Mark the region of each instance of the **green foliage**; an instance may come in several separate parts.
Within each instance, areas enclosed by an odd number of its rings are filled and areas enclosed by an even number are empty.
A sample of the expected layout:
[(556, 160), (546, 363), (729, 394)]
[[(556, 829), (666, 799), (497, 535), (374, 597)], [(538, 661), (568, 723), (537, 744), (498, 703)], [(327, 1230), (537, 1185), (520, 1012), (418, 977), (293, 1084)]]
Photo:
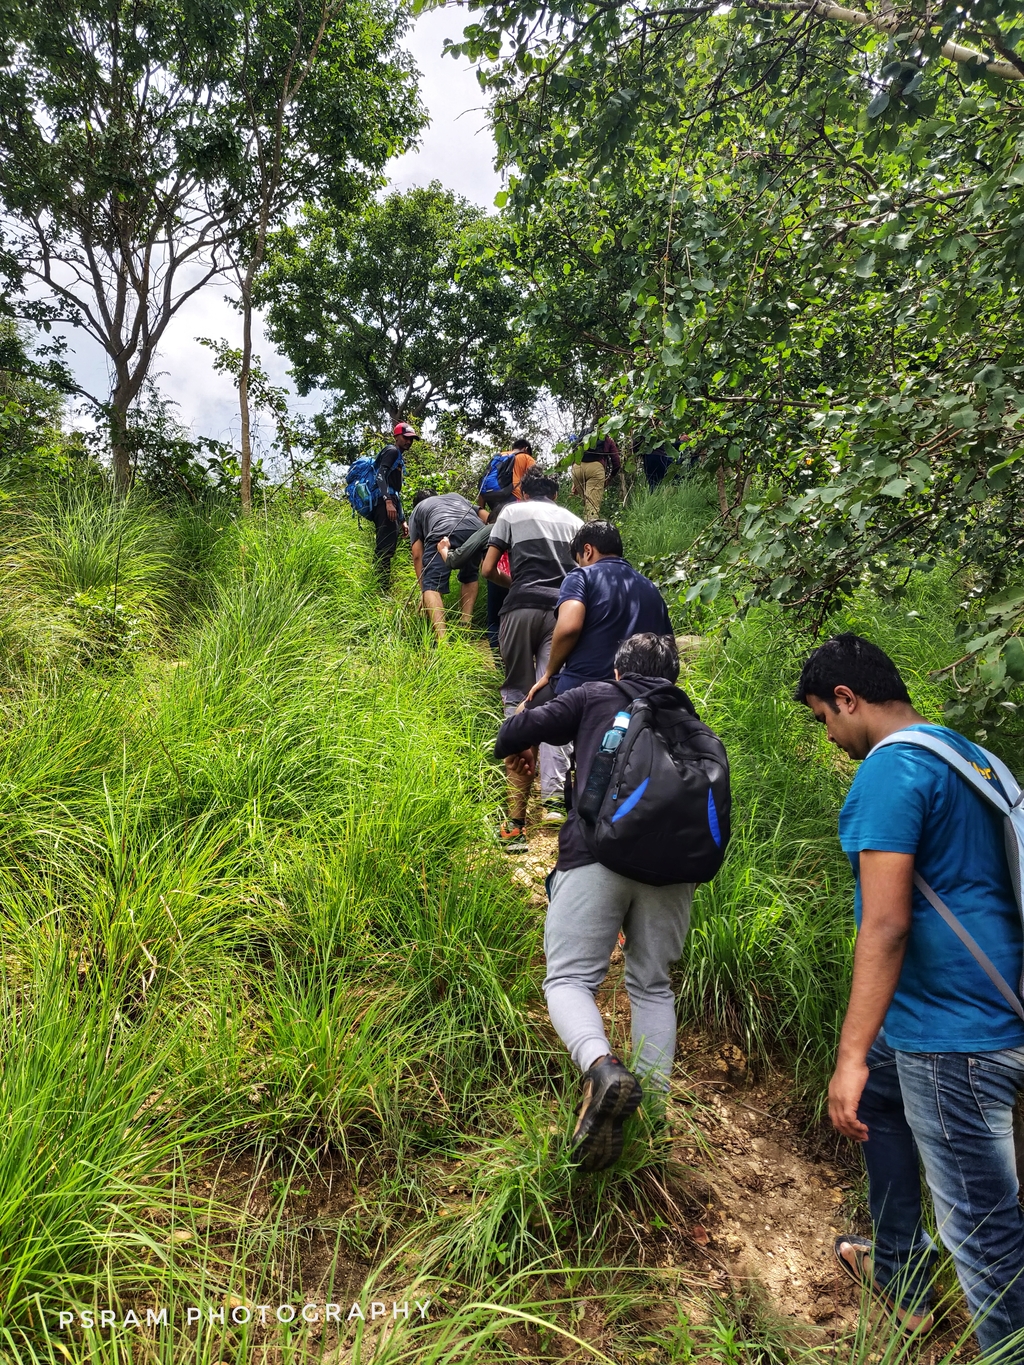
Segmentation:
[[(844, 10), (745, 3), (720, 14), (703, 7), (643, 10), (566, 2), (549, 7), (479, 3), (461, 49), (485, 59), (500, 152), (512, 171), (508, 201), (513, 261), (552, 356), (604, 376), (605, 429), (631, 429), (641, 450), (685, 430), (718, 478), (721, 513), (681, 568), (705, 602), (725, 586), (739, 608), (777, 600), (818, 621), (865, 582), (897, 596), (913, 568), (952, 555), (974, 566), (963, 620), (976, 621), (978, 599), (1017, 585), (1024, 379), (1020, 368), (1024, 226), (1021, 5), (939, 6), (903, 30), (875, 15), (860, 27), (844, 26)], [(1006, 715), (1022, 614), (1006, 603), (985, 631), (967, 625), (951, 716), (985, 728)], [(985, 61), (950, 63), (941, 53), (948, 40), (985, 48)]]
[[(12, 1360), (126, 1365), (142, 1349), (163, 1365), (263, 1359), (271, 1347), (296, 1360), (332, 1359), (339, 1334), (175, 1320), (165, 1328), (52, 1330), (57, 1310), (175, 1305), (433, 1298), (437, 1315), (375, 1335), (372, 1324), (342, 1323), (340, 1345), (351, 1361), (508, 1360), (510, 1348), (536, 1359), (569, 1348), (603, 1359), (802, 1359), (802, 1350), (754, 1300), (651, 1319), (678, 1270), (651, 1262), (688, 1231), (685, 1182), (643, 1113), (631, 1122), (618, 1171), (592, 1179), (574, 1170), (561, 1143), (577, 1098), (573, 1069), (547, 1029), (540, 992), (541, 915), (490, 840), (503, 782), (488, 754), (500, 713), (495, 674), (476, 647), (455, 636), (426, 649), (421, 624), (372, 587), (370, 539), (343, 509), (232, 520), (222, 511), (84, 496), (7, 508), (3, 562), (19, 562), (36, 632), (55, 638), (48, 671), (10, 655), (0, 702), (0, 948), (0, 1085), (6, 1098), (3, 1355)], [(683, 974), (683, 1012), (746, 1042), (763, 1068), (787, 1058), (813, 1098), (829, 1065), (849, 959), (850, 879), (834, 833), (849, 766), (788, 696), (805, 646), (776, 607), (760, 607), (725, 642), (709, 639), (689, 658), (686, 686), (731, 747), (737, 794), (737, 837), (721, 880), (699, 891)], [(842, 619), (891, 649), (927, 714), (942, 701), (926, 670), (948, 661), (951, 587), (936, 574), (913, 580), (910, 615), (862, 593)], [(110, 590), (114, 572), (134, 613), (153, 622), (129, 668), (97, 668), (70, 647), (64, 597)], [(624, 523), (630, 554), (658, 549), (672, 520), (681, 539), (700, 531), (707, 493), (693, 481), (637, 504)], [(850, 1360), (899, 1355), (870, 1334), (849, 1344)], [(699, 1104), (675, 1106), (689, 1146), (701, 1144)]]
[(109, 395), (88, 395), (107, 421), (116, 482), (123, 492), (132, 476), (128, 413), (147, 380), (154, 354), (170, 321), (192, 295), (226, 268), (229, 254), (243, 258), (301, 195), (333, 194), (347, 204), (370, 185), (387, 159), (415, 130), (421, 117), (393, 48), (403, 24), (400, 7), (381, 0), (342, 5), (326, 0), (318, 8), (300, 4), (194, 5), (173, 0), (105, 5), (88, 0), (70, 5), (5, 0), (0, 7), (0, 198), (6, 214), (4, 268), (16, 286), (40, 285), (57, 314), (92, 337), (106, 352), (112, 374)]
[(298, 227), (276, 233), (255, 297), (267, 306), (268, 334), (290, 359), (300, 393), (320, 386), (340, 395), (326, 421), (375, 426), (408, 418), (419, 421), (442, 407), (456, 407), (471, 428), (502, 433), (508, 413), (522, 416), (533, 401), (534, 389), (522, 372), (523, 352), (515, 325), (519, 293), (492, 247), (495, 226), (479, 210), (434, 182), (428, 187), (389, 195), (360, 215), (340, 216), (332, 211), (308, 209)]

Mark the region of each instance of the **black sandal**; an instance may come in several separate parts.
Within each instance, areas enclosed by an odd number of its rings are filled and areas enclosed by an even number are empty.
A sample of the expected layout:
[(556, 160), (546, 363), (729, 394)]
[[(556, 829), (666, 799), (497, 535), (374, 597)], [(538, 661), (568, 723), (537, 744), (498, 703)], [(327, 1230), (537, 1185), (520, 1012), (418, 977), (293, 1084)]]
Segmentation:
[[(873, 1247), (869, 1240), (855, 1234), (841, 1234), (836, 1237), (833, 1245), (834, 1255), (840, 1267), (858, 1286), (862, 1291), (866, 1289), (872, 1298), (895, 1316), (900, 1325), (913, 1332), (928, 1333), (934, 1325), (934, 1314), (920, 1315), (899, 1306), (874, 1279), (871, 1262)], [(849, 1246), (855, 1255), (856, 1267), (840, 1253), (843, 1245)]]

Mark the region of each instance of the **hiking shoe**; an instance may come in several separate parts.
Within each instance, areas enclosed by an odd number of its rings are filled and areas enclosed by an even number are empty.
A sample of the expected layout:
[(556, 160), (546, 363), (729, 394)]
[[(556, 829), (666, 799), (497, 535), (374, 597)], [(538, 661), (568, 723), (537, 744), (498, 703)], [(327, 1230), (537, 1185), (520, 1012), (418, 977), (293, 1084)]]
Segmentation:
[(525, 834), (523, 825), (517, 821), (510, 820), (501, 825), (498, 832), (499, 842), (504, 850), (510, 852), (519, 853), (527, 851), (529, 846)]
[(575, 1160), (585, 1171), (599, 1171), (611, 1166), (621, 1155), (623, 1144), (623, 1126), (625, 1119), (635, 1112), (641, 1101), (643, 1092), (639, 1081), (616, 1057), (608, 1056), (595, 1063), (584, 1075), (584, 1097), (571, 1140)]
[(567, 817), (567, 811), (564, 798), (555, 796), (546, 799), (541, 802), (542, 820), (544, 824), (563, 824)]

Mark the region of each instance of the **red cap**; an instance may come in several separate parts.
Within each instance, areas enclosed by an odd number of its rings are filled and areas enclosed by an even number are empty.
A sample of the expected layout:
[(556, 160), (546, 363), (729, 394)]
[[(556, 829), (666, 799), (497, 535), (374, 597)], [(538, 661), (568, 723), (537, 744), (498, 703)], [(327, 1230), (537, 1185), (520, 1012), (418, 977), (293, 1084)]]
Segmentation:
[(405, 422), (398, 422), (393, 429), (393, 435), (398, 436), (406, 436), (415, 439), (419, 439), (419, 433), (409, 424)]

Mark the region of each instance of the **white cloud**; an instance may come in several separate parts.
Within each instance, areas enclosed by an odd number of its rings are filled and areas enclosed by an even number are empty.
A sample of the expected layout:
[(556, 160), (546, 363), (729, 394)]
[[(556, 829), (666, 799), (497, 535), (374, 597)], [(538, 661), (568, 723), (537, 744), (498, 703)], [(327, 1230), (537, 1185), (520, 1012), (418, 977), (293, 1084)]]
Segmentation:
[[(421, 72), (420, 93), (431, 119), (416, 149), (394, 160), (388, 169), (391, 186), (401, 189), (425, 185), (435, 179), (488, 210), (502, 182), (493, 168), (495, 146), (485, 117), (484, 98), (470, 63), (441, 56), (445, 39), (459, 39), (468, 16), (460, 7), (425, 12), (407, 36), (405, 44)], [(227, 338), (232, 345), (240, 345), (240, 317), (229, 305), (230, 286), (219, 280), (194, 295), (167, 329), (152, 371), (161, 393), (177, 405), (178, 418), (196, 434), (228, 441), (238, 440), (237, 394), (230, 379), (213, 371), (211, 352), (196, 341), (195, 337)], [(68, 329), (69, 359), (81, 383), (90, 391), (103, 396), (107, 391), (107, 364), (102, 350), (81, 332)], [(256, 319), (254, 346), (273, 382), (289, 386), (286, 360), (274, 350)], [(311, 413), (321, 405), (319, 395), (293, 399), (295, 411)]]

